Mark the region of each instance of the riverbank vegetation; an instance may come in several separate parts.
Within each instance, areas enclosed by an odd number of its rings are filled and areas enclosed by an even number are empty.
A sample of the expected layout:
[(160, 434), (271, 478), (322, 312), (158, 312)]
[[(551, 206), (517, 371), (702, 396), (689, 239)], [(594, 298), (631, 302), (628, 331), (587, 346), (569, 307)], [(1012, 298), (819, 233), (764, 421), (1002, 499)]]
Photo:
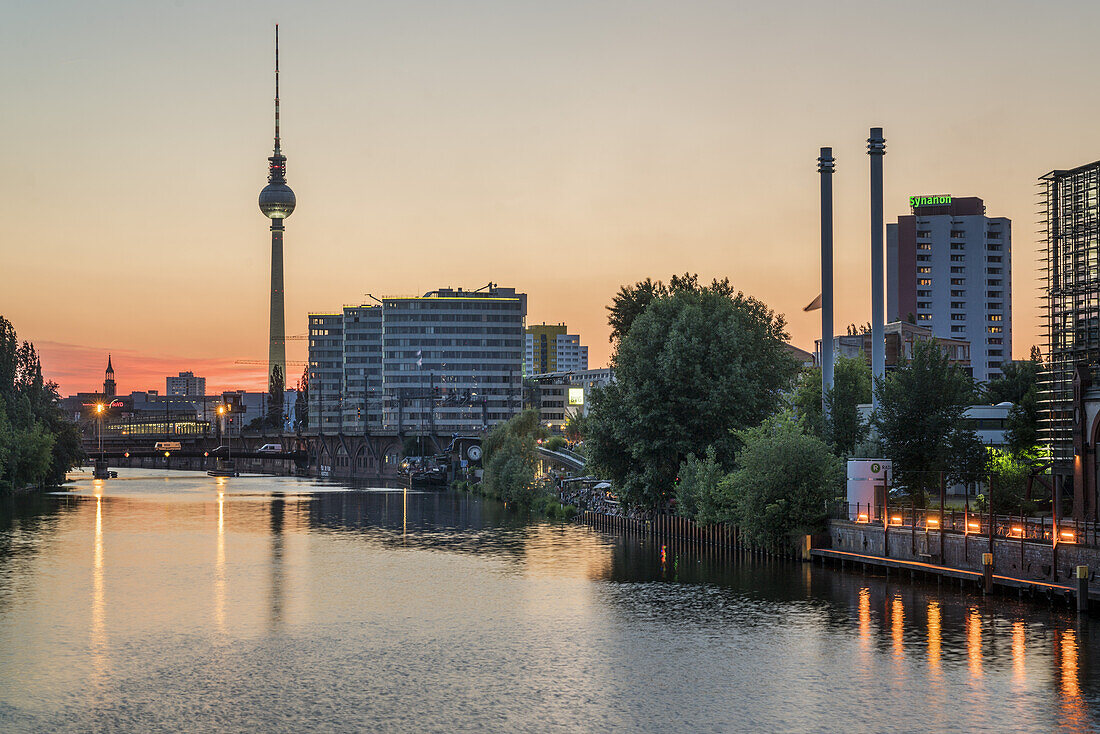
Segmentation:
[(33, 344), (27, 341), (20, 342), (12, 324), (0, 315), (0, 490), (16, 490), (33, 486), (42, 487), (62, 484), (67, 471), (80, 462), (83, 456), (78, 429), (60, 410), (56, 384), (44, 380), (39, 358)]
[(735, 290), (727, 279), (700, 286), (696, 275), (674, 276), (668, 285), (647, 280), (621, 289), (609, 308), (614, 352), (611, 361), (617, 380), (594, 394), (585, 427), (588, 458), (612, 484), (621, 501), (634, 507), (655, 508), (667, 503), (681, 465), (689, 454), (701, 455), (712, 446), (716, 463), (731, 471), (740, 441), (735, 431), (752, 427), (774, 412), (798, 368), (786, 345), (785, 321), (759, 300)]
[[(556, 489), (549, 480), (538, 475), (538, 442), (548, 438), (548, 431), (539, 421), (537, 410), (529, 409), (494, 427), (483, 443), (483, 477), (479, 485), (466, 485), (467, 489), (476, 489), (486, 496), (521, 508), (552, 517), (567, 519), (577, 512), (575, 508), (562, 507)], [(557, 437), (563, 446), (564, 440)]]

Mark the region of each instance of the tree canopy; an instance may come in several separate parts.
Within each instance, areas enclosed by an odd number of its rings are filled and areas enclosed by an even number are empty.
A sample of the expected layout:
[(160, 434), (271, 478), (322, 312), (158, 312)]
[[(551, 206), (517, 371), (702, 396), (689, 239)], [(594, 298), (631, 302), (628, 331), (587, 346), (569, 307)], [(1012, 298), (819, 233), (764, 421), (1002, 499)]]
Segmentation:
[(834, 383), (825, 400), (828, 418), (822, 412), (822, 376), (820, 367), (814, 367), (803, 371), (791, 400), (791, 405), (802, 422), (807, 432), (826, 441), (839, 456), (850, 456), (866, 435), (868, 426), (860, 417), (857, 405), (871, 403), (872, 378), (870, 368), (863, 357), (846, 357), (840, 354), (834, 362)]
[(61, 484), (66, 472), (79, 462), (83, 455), (79, 433), (74, 423), (64, 416), (59, 407), (56, 385), (44, 380), (38, 355), (33, 345), (26, 341), (20, 342), (13, 325), (0, 315), (0, 488), (17, 489), (30, 485)]
[(690, 454), (702, 455), (712, 445), (719, 463), (730, 468), (740, 441), (732, 432), (758, 424), (777, 408), (781, 391), (789, 387), (798, 365), (785, 346), (785, 320), (760, 301), (733, 289), (728, 280), (714, 281), (708, 286), (700, 286), (696, 275), (674, 277), (669, 288), (646, 281), (621, 290), (611, 308), (611, 328), (620, 330), (612, 364), (617, 381), (596, 392), (588, 419), (587, 441), (590, 459), (612, 480), (622, 500), (634, 506), (654, 507), (668, 498), (681, 463)]
[(921, 339), (914, 342), (912, 359), (901, 361), (897, 369), (875, 382), (879, 408), (874, 420), (878, 428), (885, 453), (893, 462), (893, 482), (908, 489), (914, 502), (922, 505), (929, 491), (938, 491), (941, 471), (948, 483), (975, 481), (983, 476), (987, 453), (974, 431), (966, 428), (962, 420), (965, 410), (975, 399), (974, 381), (959, 366), (951, 364), (949, 358), (935, 341)]

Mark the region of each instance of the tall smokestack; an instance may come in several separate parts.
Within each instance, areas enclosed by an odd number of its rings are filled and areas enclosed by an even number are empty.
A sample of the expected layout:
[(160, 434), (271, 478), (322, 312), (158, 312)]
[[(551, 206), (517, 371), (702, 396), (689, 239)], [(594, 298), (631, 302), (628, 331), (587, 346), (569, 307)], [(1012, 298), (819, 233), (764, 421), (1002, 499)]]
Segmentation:
[(834, 377), (833, 330), (833, 210), (832, 181), (835, 165), (831, 147), (822, 147), (820, 151), (819, 164), (821, 208), (820, 214), (821, 224), (821, 344), (822, 392), (822, 404), (823, 416), (827, 415), (826, 397), (833, 386)]
[[(871, 335), (872, 345), (871, 364), (873, 377), (877, 380), (884, 378), (885, 372), (884, 303), (884, 245), (883, 241), (884, 227), (883, 200), (883, 157), (885, 153), (885, 141), (881, 127), (870, 128), (870, 136), (867, 141), (870, 160), (871, 262)], [(877, 410), (878, 404), (877, 394), (873, 392), (872, 401), (873, 410)]]

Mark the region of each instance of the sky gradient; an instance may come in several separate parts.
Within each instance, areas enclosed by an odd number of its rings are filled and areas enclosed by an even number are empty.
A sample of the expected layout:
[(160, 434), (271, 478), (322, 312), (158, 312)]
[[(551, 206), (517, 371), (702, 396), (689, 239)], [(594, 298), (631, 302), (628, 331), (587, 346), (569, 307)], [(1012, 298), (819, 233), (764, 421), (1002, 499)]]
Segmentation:
[[(989, 214), (1013, 219), (1013, 348), (1018, 359), (1039, 339), (1035, 181), (1041, 173), (1096, 161), (1100, 95), (1093, 94), (1098, 4), (1081, 2), (515, 2), (238, 3), (18, 2), (0, 24), (0, 124), (5, 140), (0, 188), (0, 312), (42, 349), (46, 371), (66, 393), (97, 388), (110, 350), (121, 391), (164, 387), (163, 375), (189, 369), (206, 376), (210, 389), (263, 386), (265, 368), (234, 365), (234, 360), (266, 358), (270, 245), (267, 222), (256, 206), (271, 149), (273, 23), (281, 23), (283, 148), (298, 206), (285, 231), (287, 332), (305, 333), (306, 314), (389, 294), (419, 294), (440, 286), (477, 287), (491, 281), (529, 292), (529, 323), (565, 321), (589, 345), (591, 366), (605, 365), (609, 352), (605, 306), (621, 284), (688, 271), (724, 278), (788, 316), (793, 344), (812, 349), (820, 316), (800, 311), (819, 291), (817, 148), (831, 144), (836, 156), (836, 327), (869, 321), (867, 130), (885, 127), (886, 221), (906, 212), (908, 195), (945, 193), (985, 198)], [(287, 359), (304, 360), (305, 341), (291, 341)]]

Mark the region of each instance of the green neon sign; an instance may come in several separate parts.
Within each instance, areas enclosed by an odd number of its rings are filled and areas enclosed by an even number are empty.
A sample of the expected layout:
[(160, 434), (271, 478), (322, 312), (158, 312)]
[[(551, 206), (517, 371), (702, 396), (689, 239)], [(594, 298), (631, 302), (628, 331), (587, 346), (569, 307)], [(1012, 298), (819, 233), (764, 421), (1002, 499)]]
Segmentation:
[(911, 207), (915, 207), (931, 205), (948, 205), (952, 203), (952, 195), (934, 195), (932, 196), (909, 196), (909, 202)]

